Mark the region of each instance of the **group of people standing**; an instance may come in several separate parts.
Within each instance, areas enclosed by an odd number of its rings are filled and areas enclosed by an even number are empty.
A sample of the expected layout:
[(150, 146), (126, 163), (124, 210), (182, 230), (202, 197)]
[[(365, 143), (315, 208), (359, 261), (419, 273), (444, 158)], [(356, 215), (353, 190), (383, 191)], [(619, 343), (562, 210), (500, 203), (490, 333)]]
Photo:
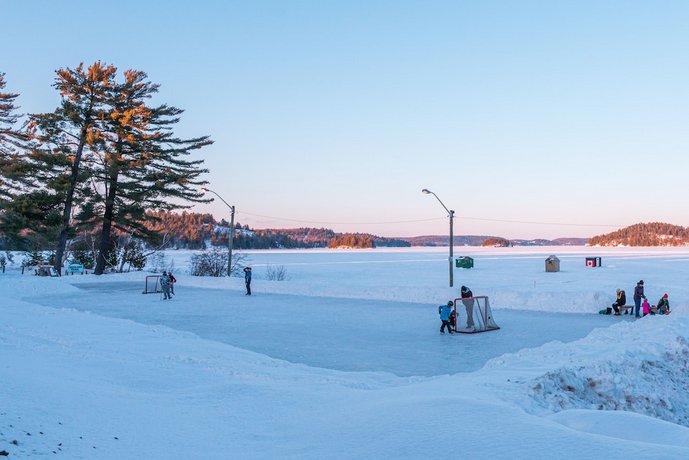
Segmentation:
[[(640, 280), (635, 286), (633, 295), (634, 307), (626, 306), (626, 295), (624, 290), (616, 289), (617, 296), (616, 300), (611, 306), (615, 311), (614, 316), (621, 316), (620, 308), (625, 306), (625, 315), (633, 313), (637, 318), (651, 314), (670, 314), (669, 296), (666, 292), (656, 305), (650, 305), (644, 291), (644, 281)], [(631, 311), (633, 307), (633, 312)]]
[(176, 283), (176, 279), (172, 273), (173, 272), (163, 271), (160, 279), (160, 283), (164, 296), (163, 300), (170, 300), (174, 294), (174, 284)]
[[(444, 334), (445, 327), (451, 335), (456, 328), (456, 323), (457, 319), (456, 314), (456, 310), (453, 312), (454, 303), (451, 299), (447, 304), (439, 307), (438, 310), (441, 321), (440, 333)], [(474, 326), (473, 315), (474, 300), (472, 291), (467, 286), (462, 286), (460, 292), (463, 304), (464, 304), (467, 316), (466, 328), (471, 330)]]

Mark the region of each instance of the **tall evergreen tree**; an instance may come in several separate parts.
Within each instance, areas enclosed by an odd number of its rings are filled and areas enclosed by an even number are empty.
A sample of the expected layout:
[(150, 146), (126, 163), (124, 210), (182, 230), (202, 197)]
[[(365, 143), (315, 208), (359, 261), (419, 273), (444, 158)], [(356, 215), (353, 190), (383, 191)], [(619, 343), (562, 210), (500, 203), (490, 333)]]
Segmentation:
[(6, 244), (15, 249), (26, 250), (42, 249), (46, 242), (42, 231), (54, 217), (49, 211), (49, 206), (44, 195), (37, 195), (29, 199), (23, 195), (31, 190), (32, 177), (27, 173), (28, 164), (25, 158), (28, 146), (27, 137), (24, 130), (16, 127), (21, 116), (15, 103), (18, 94), (1, 91), (6, 87), (5, 73), (0, 73), (0, 235)]
[(38, 145), (31, 154), (31, 159), (36, 170), (43, 175), (45, 187), (52, 192), (62, 207), (60, 227), (55, 248), (55, 269), (61, 272), (67, 241), (74, 232), (72, 217), (76, 200), (80, 198), (80, 192), (86, 194), (89, 189), (85, 185), (89, 177), (87, 168), (83, 167), (88, 155), (102, 142), (101, 126), (107, 114), (106, 103), (112, 95), (116, 70), (114, 66), (97, 62), (85, 69), (82, 63), (74, 69), (67, 68), (58, 70), (54, 86), (61, 94), (61, 104), (54, 112), (30, 115), (32, 132)]
[(16, 125), (20, 117), (15, 101), (19, 94), (3, 91), (6, 85), (5, 74), (0, 71), (0, 199), (6, 199), (14, 195), (20, 186), (26, 183), (24, 180), (22, 155), (26, 146), (26, 136)]
[(189, 207), (181, 202), (208, 202), (199, 191), (200, 186), (207, 183), (198, 177), (208, 171), (201, 166), (204, 160), (191, 160), (187, 159), (192, 152), (212, 143), (208, 135), (185, 140), (175, 136), (173, 129), (183, 111), (168, 105), (149, 107), (148, 100), (158, 91), (159, 85), (150, 82), (144, 71), (128, 70), (124, 74), (124, 82), (111, 89), (110, 108), (103, 132), (103, 148), (94, 171), (98, 192), (92, 201), (91, 213), (102, 217), (102, 230), (100, 235), (99, 254), (96, 261), (95, 274), (102, 274), (106, 266), (106, 255), (112, 251), (112, 236), (113, 228), (125, 233), (146, 238), (153, 236), (144, 221), (152, 216), (147, 210), (169, 210)]

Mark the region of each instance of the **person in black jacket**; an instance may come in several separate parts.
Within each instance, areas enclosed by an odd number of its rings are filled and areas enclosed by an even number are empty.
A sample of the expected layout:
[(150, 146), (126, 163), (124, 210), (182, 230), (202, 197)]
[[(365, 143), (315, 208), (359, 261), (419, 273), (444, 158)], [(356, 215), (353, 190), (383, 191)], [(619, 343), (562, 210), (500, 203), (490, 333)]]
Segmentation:
[[(635, 316), (640, 317), (641, 298), (646, 299), (646, 297), (644, 294), (644, 281), (640, 280), (637, 284), (634, 290), (634, 297), (633, 295), (635, 306)], [(625, 314), (629, 313), (625, 310)]]
[(473, 314), (473, 307), (474, 301), (472, 292), (469, 288), (465, 286), (461, 286), (461, 294), (462, 302), (465, 307), (467, 315), (467, 328), (470, 329), (474, 327)]
[(626, 302), (626, 295), (624, 290), (618, 289), (616, 291), (617, 295), (617, 299), (616, 299), (615, 303), (612, 304), (612, 308), (613, 308), (615, 312), (614, 315), (620, 315), (620, 312), (619, 307), (625, 306)]
[(670, 306), (668, 298), (669, 297), (667, 293), (665, 293), (663, 297), (659, 300), (657, 305), (658, 313), (661, 314), (669, 314), (670, 312)]
[(245, 267), (243, 270), (245, 275), (245, 279), (246, 293), (245, 295), (251, 295), (251, 285), (252, 271), (251, 267)]

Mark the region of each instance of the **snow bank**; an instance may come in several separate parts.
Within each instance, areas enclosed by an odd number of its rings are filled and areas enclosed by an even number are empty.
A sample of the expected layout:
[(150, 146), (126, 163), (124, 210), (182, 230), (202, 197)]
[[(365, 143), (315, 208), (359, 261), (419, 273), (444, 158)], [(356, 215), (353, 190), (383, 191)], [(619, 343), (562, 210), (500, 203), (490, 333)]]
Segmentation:
[(487, 372), (519, 370), (518, 375), (509, 377), (511, 384), (520, 387), (518, 391), (528, 397), (519, 399), (524, 409), (531, 413), (542, 414), (576, 409), (609, 410), (634, 412), (689, 427), (689, 356), (689, 318), (649, 316), (633, 323), (626, 323), (596, 330), (583, 339), (567, 344), (553, 342), (538, 348), (524, 350), (489, 361), (483, 369)]

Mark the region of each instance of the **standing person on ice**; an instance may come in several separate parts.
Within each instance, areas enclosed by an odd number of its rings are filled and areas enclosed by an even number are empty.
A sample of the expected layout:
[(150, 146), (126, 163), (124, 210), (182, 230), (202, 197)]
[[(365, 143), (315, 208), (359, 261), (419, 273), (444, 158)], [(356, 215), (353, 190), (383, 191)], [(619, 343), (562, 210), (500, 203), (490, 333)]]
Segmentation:
[(462, 302), (465, 307), (467, 315), (467, 325), (466, 327), (470, 329), (474, 327), (473, 316), (473, 307), (474, 303), (473, 294), (469, 288), (465, 286), (461, 286), (461, 292)]
[(172, 272), (168, 272), (168, 274), (170, 282), (170, 289), (171, 295), (175, 295), (174, 288), (175, 282), (176, 284), (176, 279), (173, 275)]
[(160, 278), (160, 282), (163, 292), (164, 296), (163, 300), (166, 300), (171, 299), (170, 290), (170, 278), (166, 271), (162, 271), (162, 275)]
[(243, 270), (245, 275), (245, 279), (246, 293), (245, 295), (251, 295), (251, 286), (252, 271), (251, 267), (245, 267)]
[(452, 311), (453, 303), (452, 301), (448, 301), (446, 305), (439, 306), (438, 310), (441, 321), (440, 333), (444, 334), (445, 327), (447, 327), (448, 333), (453, 334), (450, 322), (450, 315)]
[[(626, 302), (626, 295), (624, 290), (618, 289), (616, 291), (617, 297), (615, 302), (611, 305), (615, 312), (614, 315), (620, 316), (620, 312), (619, 307), (625, 306)], [(627, 313), (625, 310), (625, 314)]]
[[(641, 298), (646, 299), (646, 297), (644, 294), (644, 281), (640, 280), (637, 284), (634, 290), (634, 297), (633, 295), (635, 306), (635, 316), (640, 317)], [(625, 315), (629, 313), (628, 311), (625, 311)]]

